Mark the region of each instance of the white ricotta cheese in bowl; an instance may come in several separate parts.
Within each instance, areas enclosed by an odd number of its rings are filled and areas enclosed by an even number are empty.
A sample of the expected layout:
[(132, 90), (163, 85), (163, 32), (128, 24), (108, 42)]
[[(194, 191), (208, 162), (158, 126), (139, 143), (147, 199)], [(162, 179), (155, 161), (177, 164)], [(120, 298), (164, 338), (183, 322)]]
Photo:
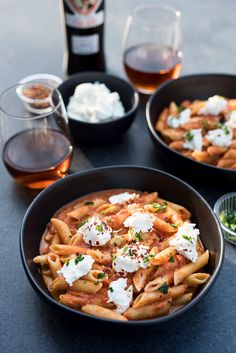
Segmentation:
[(113, 120), (122, 117), (125, 113), (125, 111), (119, 95), (117, 92), (111, 92), (108, 87), (104, 84), (97, 82), (93, 83), (83, 83), (78, 85), (75, 89), (74, 95), (70, 97), (67, 109), (68, 116), (72, 119), (92, 123), (97, 123), (104, 122), (108, 120)]
[(205, 105), (200, 111), (201, 114), (206, 115), (217, 115), (219, 114), (226, 109), (227, 104), (227, 100), (220, 96), (216, 95), (215, 96), (208, 98), (208, 99), (205, 104)]
[(122, 248), (117, 250), (112, 264), (113, 268), (116, 272), (127, 272), (131, 273), (136, 271), (140, 268), (147, 268), (149, 265), (149, 249), (148, 247), (137, 243), (132, 245), (126, 245)]
[(189, 121), (190, 119), (191, 114), (191, 110), (189, 109), (184, 109), (179, 115), (175, 117), (176, 116), (169, 116), (167, 120), (167, 124), (171, 127), (173, 128), (177, 128), (181, 125), (183, 125)]
[(109, 198), (109, 202), (112, 204), (120, 204), (124, 202), (129, 202), (127, 201), (133, 200), (140, 195), (137, 195), (139, 194), (133, 193), (131, 194), (127, 192), (123, 192), (125, 193), (121, 193), (119, 194), (113, 195), (110, 197)]
[(202, 129), (195, 129), (187, 131), (184, 137), (184, 141), (183, 148), (184, 148), (196, 151), (201, 151), (202, 149), (203, 142), (202, 139)]
[(231, 129), (227, 126), (226, 125), (221, 128), (213, 130), (208, 131), (208, 132), (205, 137), (206, 139), (214, 145), (222, 147), (228, 147), (231, 145), (233, 137), (233, 133)]
[(129, 306), (133, 296), (133, 288), (131, 284), (127, 289), (127, 279), (121, 278), (118, 279), (118, 280), (111, 282), (109, 287), (108, 290), (108, 294), (109, 302), (112, 302), (117, 306), (116, 311), (121, 314), (128, 309)]
[(103, 221), (96, 217), (91, 217), (80, 227), (78, 228), (77, 232), (83, 236), (83, 239), (85, 243), (93, 246), (102, 246), (106, 244), (111, 238), (112, 230), (107, 224), (105, 221)]
[(73, 285), (73, 282), (85, 275), (89, 274), (88, 273), (92, 268), (92, 266), (94, 262), (93, 258), (89, 255), (79, 255), (76, 259), (72, 259), (66, 262), (63, 266), (57, 273), (59, 276), (63, 276), (66, 282), (71, 286)]
[(174, 238), (169, 241), (170, 245), (175, 247), (179, 254), (181, 254), (194, 263), (195, 263), (198, 257), (197, 249), (197, 245), (198, 235), (200, 234), (199, 229), (195, 228), (196, 224), (185, 222), (184, 222), (182, 226), (179, 227), (177, 233), (176, 233)]

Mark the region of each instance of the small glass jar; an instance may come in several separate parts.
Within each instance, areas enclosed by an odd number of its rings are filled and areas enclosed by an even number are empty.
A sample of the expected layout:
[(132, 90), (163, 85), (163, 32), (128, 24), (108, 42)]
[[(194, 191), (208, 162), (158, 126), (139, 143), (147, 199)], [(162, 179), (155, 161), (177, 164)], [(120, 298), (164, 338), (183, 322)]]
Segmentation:
[(236, 231), (234, 231), (228, 227), (223, 224), (220, 218), (220, 215), (223, 210), (226, 214), (227, 214), (232, 211), (236, 212), (236, 192), (232, 192), (224, 195), (219, 198), (216, 202), (214, 206), (214, 211), (220, 223), (222, 230), (224, 238), (229, 242), (234, 245), (236, 245)]

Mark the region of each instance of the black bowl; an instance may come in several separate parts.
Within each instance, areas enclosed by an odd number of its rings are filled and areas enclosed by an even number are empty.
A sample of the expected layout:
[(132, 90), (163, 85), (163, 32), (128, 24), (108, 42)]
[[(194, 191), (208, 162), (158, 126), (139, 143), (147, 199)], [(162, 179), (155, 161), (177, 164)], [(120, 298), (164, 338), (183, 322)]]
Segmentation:
[(198, 75), (183, 76), (175, 80), (168, 81), (160, 86), (150, 98), (146, 107), (146, 116), (149, 132), (154, 143), (161, 158), (167, 163), (169, 167), (174, 168), (179, 174), (186, 173), (190, 175), (197, 176), (198, 179), (205, 180), (209, 179), (211, 183), (213, 183), (221, 178), (221, 182), (226, 181), (232, 183), (236, 181), (236, 171), (223, 168), (218, 168), (212, 165), (195, 161), (179, 152), (172, 149), (164, 142), (160, 134), (155, 129), (155, 124), (159, 115), (163, 109), (167, 107), (172, 100), (179, 104), (184, 100), (193, 100), (197, 99), (204, 100), (216, 94), (230, 98), (236, 98), (236, 76), (224, 74), (200, 74)]
[(126, 81), (118, 77), (109, 74), (98, 72), (85, 72), (83, 73), (75, 74), (63, 82), (58, 88), (61, 93), (66, 107), (68, 106), (69, 98), (73, 95), (76, 86), (82, 83), (92, 83), (96, 82), (103, 83), (113, 92), (115, 91), (119, 93), (121, 101), (125, 110), (125, 114), (121, 117), (114, 120), (98, 123), (92, 123), (76, 120), (69, 117), (69, 125), (72, 136), (75, 142), (87, 145), (100, 145), (112, 142), (120, 138), (130, 127), (134, 119), (138, 109), (139, 97), (131, 85)]
[[(193, 307), (204, 297), (215, 281), (221, 269), (223, 258), (223, 239), (218, 222), (212, 210), (206, 202), (192, 187), (180, 180), (168, 174), (158, 170), (142, 167), (120, 166), (100, 168), (72, 175), (58, 181), (40, 193), (32, 203), (26, 213), (23, 220), (20, 233), (20, 248), (23, 265), (27, 276), (31, 284), (37, 293), (61, 312), (76, 318), (81, 318), (99, 325), (105, 324), (108, 326), (117, 324), (121, 327), (140, 327), (153, 325), (157, 325), (162, 328), (165, 323), (168, 324), (179, 317)], [(133, 321), (117, 321), (99, 318), (72, 309), (59, 303), (51, 297), (37, 268), (32, 260), (39, 252), (39, 248), (40, 240), (47, 224), (54, 213), (61, 207), (77, 198), (92, 192), (113, 188), (132, 188), (145, 191), (158, 191), (161, 196), (165, 198), (181, 204), (187, 207), (192, 212), (192, 221), (199, 226), (201, 233), (201, 238), (204, 245), (210, 251), (210, 259), (206, 269), (211, 275), (210, 279), (200, 290), (197, 296), (189, 303), (177, 311), (167, 316), (151, 320)]]

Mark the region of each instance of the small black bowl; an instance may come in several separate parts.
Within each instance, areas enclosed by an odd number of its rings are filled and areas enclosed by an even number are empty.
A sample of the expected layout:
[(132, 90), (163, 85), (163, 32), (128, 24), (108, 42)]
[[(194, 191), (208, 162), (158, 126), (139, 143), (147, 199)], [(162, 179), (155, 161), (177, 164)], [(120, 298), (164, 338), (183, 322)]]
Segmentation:
[(98, 72), (85, 72), (83, 73), (75, 74), (63, 82), (58, 88), (61, 93), (66, 107), (67, 107), (70, 98), (74, 93), (76, 86), (82, 83), (94, 83), (96, 82), (103, 83), (113, 92), (118, 92), (121, 101), (124, 107), (125, 113), (122, 117), (109, 121), (98, 123), (92, 123), (76, 120), (69, 117), (69, 125), (72, 136), (75, 142), (77, 143), (88, 145), (100, 145), (112, 142), (120, 138), (130, 127), (134, 119), (138, 109), (139, 97), (132, 86), (126, 81), (118, 77), (109, 74)]
[(198, 74), (196, 75), (183, 76), (175, 80), (168, 81), (160, 86), (150, 98), (146, 107), (146, 116), (149, 132), (160, 156), (169, 166), (180, 174), (182, 173), (194, 176), (203, 181), (207, 181), (208, 178), (211, 183), (218, 182), (220, 177), (220, 181), (229, 181), (230, 184), (235, 183), (236, 179), (236, 171), (223, 168), (218, 168), (209, 164), (198, 162), (170, 148), (163, 140), (160, 134), (155, 129), (155, 125), (159, 115), (163, 109), (167, 107), (172, 100), (179, 104), (186, 99), (191, 101), (196, 99), (205, 100), (214, 95), (220, 95), (229, 98), (236, 98), (236, 75), (218, 74)]
[[(149, 168), (130, 166), (117, 166), (100, 168), (71, 175), (53, 184), (40, 193), (32, 203), (25, 214), (22, 224), (20, 234), (20, 249), (23, 265), (27, 276), (31, 284), (40, 297), (50, 303), (64, 315), (68, 314), (71, 318), (80, 319), (84, 319), (85, 323), (110, 326), (122, 328), (132, 327), (136, 329), (139, 327), (148, 327), (156, 325), (161, 329), (167, 324), (168, 325), (176, 319), (178, 321), (181, 315), (185, 314), (199, 302), (204, 297), (215, 281), (221, 269), (223, 258), (223, 239), (218, 222), (213, 212), (202, 196), (186, 183), (168, 174), (161, 171)], [(38, 270), (37, 266), (33, 263), (32, 259), (38, 255), (40, 240), (47, 224), (52, 216), (58, 209), (77, 198), (92, 192), (114, 188), (132, 188), (149, 192), (158, 191), (162, 197), (185, 206), (192, 212), (192, 221), (197, 224), (200, 229), (201, 234), (201, 238), (205, 248), (209, 249), (210, 257), (206, 270), (211, 276), (208, 282), (201, 287), (199, 292), (192, 301), (177, 311), (167, 316), (150, 320), (134, 321), (117, 321), (99, 318), (75, 310), (59, 303), (51, 297)]]

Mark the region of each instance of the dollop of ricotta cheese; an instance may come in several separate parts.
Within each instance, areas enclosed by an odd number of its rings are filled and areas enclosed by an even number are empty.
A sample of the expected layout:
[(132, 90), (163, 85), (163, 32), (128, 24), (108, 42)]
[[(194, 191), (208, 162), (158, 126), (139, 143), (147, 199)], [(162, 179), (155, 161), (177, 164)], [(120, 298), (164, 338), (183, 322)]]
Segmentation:
[(226, 109), (227, 104), (227, 100), (220, 96), (216, 95), (207, 99), (205, 106), (200, 110), (200, 112), (201, 114), (206, 115), (217, 115)]
[(202, 129), (192, 129), (194, 130), (189, 130), (185, 135), (184, 139), (185, 141), (183, 145), (183, 148), (197, 151), (201, 151), (202, 149), (203, 142), (202, 141)]
[(225, 124), (228, 127), (232, 129), (236, 129), (236, 111), (232, 111), (229, 118)]
[(79, 255), (76, 259), (72, 259), (66, 262), (63, 266), (57, 273), (59, 276), (63, 276), (66, 282), (71, 286), (72, 286), (73, 282), (85, 275), (87, 275), (92, 268), (93, 262), (94, 264), (94, 259), (89, 255)]
[(145, 268), (149, 267), (149, 248), (146, 246), (137, 243), (133, 245), (126, 245), (122, 248), (117, 250), (117, 251), (112, 263), (113, 269), (117, 272), (128, 272), (130, 273), (135, 272), (140, 268)]
[(131, 284), (127, 289), (127, 279), (121, 278), (118, 279), (118, 280), (111, 282), (109, 287), (108, 290), (108, 294), (109, 302), (112, 302), (117, 306), (116, 311), (121, 314), (127, 310), (132, 300), (133, 294), (133, 287)]
[(80, 227), (78, 228), (77, 232), (83, 236), (83, 239), (85, 243), (90, 245), (97, 246), (102, 246), (106, 244), (111, 239), (112, 229), (108, 226), (106, 222), (103, 221), (96, 217), (90, 217), (87, 222)]
[(137, 196), (138, 198), (138, 194), (134, 193), (131, 194), (127, 192), (123, 192), (125, 193), (116, 194), (118, 195), (113, 195), (109, 197), (109, 202), (112, 204), (118, 204), (132, 200), (134, 200)]
[(112, 120), (120, 117), (124, 115), (124, 108), (120, 100), (120, 95), (116, 92), (111, 92), (105, 84), (101, 84), (97, 82), (95, 83), (83, 83), (77, 86), (75, 89), (74, 95), (69, 99), (69, 103), (67, 107), (67, 111), (70, 118), (77, 120), (94, 123), (101, 122), (108, 120)]
[(170, 245), (175, 247), (179, 254), (181, 254), (194, 263), (195, 263), (198, 257), (197, 248), (196, 248), (198, 236), (200, 234), (199, 229), (195, 228), (196, 224), (184, 222), (182, 226), (179, 227), (177, 232), (174, 238), (169, 241)]
[(135, 233), (144, 232), (150, 232), (153, 228), (153, 217), (150, 215), (146, 213), (136, 212), (135, 211), (132, 215), (127, 218), (124, 222), (124, 226), (127, 227), (131, 227)]
[(232, 142), (233, 136), (232, 129), (227, 126), (221, 127), (223, 128), (208, 131), (208, 132), (205, 136), (206, 139), (214, 145), (222, 147), (228, 147), (230, 146)]
[(187, 108), (188, 109), (184, 109), (179, 115), (175, 117), (176, 116), (169, 116), (167, 120), (168, 127), (169, 126), (173, 128), (178, 128), (179, 126), (184, 124), (188, 122), (190, 118), (191, 114), (191, 110)]

